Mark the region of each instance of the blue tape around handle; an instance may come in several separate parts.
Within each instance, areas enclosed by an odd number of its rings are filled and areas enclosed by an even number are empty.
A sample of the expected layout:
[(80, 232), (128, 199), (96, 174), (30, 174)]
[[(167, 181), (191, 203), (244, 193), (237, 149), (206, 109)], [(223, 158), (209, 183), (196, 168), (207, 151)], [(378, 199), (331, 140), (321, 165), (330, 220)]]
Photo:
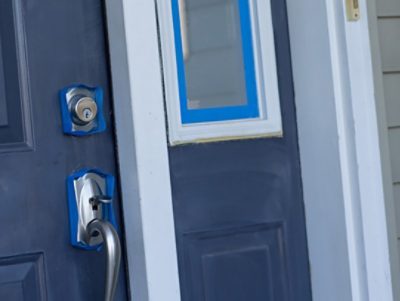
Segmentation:
[[(88, 250), (94, 250), (101, 251), (102, 244), (95, 246), (89, 246), (80, 242), (77, 240), (78, 232), (78, 212), (77, 203), (74, 186), (74, 181), (78, 179), (88, 173), (95, 173), (104, 178), (106, 182), (106, 196), (112, 199), (114, 194), (115, 186), (115, 180), (114, 176), (105, 173), (97, 169), (82, 169), (70, 175), (67, 179), (67, 194), (69, 213), (70, 237), (70, 241), (71, 245), (77, 248)], [(119, 229), (116, 221), (114, 209), (112, 202), (108, 204), (102, 204), (103, 208), (103, 220), (110, 222), (114, 227), (119, 234)]]

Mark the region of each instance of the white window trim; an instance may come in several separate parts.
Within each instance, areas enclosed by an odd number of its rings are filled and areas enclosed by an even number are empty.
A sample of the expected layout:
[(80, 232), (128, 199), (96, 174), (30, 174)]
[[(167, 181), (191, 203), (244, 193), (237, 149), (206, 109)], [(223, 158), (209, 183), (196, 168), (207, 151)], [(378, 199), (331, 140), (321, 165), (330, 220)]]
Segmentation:
[[(170, 144), (174, 145), (191, 142), (196, 142), (266, 136), (282, 136), (282, 130), (280, 104), (278, 86), (274, 38), (272, 22), (271, 5), (270, 1), (260, 0), (250, 1), (253, 40), (253, 44), (257, 83), (257, 90), (260, 113), (260, 118), (188, 124), (182, 125), (181, 118), (178, 76), (176, 61), (176, 53), (171, 0), (157, 1), (163, 64), (167, 110), (168, 116), (169, 140)], [(266, 13), (261, 15), (256, 12), (261, 11)]]
[[(291, 37), (300, 144), (314, 300), (334, 301), (341, 300), (393, 300), (379, 149), (368, 33), (368, 25), (363, 14), (360, 22), (347, 23), (344, 18), (344, 1), (287, 0)], [(157, 37), (156, 7), (153, 0), (106, 0), (110, 46), (115, 113), (125, 226), (127, 258), (131, 300), (180, 301), (180, 295), (169, 171), (163, 93)], [(325, 54), (328, 60), (318, 61), (315, 51)], [(366, 0), (360, 0), (362, 15), (366, 10)], [(313, 40), (315, 31), (321, 31), (321, 40)], [(322, 69), (318, 69), (317, 63), (322, 63)], [(322, 111), (314, 111), (322, 105)], [(322, 120), (328, 123), (315, 124)]]

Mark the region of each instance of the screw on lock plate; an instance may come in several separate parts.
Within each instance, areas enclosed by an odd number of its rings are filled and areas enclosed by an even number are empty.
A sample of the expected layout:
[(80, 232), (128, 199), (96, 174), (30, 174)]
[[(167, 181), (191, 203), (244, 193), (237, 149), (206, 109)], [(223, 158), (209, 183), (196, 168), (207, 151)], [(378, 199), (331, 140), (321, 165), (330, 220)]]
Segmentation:
[(102, 106), (103, 102), (103, 93), (101, 88), (91, 88), (84, 85), (76, 85), (65, 88), (60, 92), (60, 98), (62, 111), (63, 125), (63, 129), (65, 134), (77, 136), (83, 136), (104, 131), (106, 127), (104, 119)]

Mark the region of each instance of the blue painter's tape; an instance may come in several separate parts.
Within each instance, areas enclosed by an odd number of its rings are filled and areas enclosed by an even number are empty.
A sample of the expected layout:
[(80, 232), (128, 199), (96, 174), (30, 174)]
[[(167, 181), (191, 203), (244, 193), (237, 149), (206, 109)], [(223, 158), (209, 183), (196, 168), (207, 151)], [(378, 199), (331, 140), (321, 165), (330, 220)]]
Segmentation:
[[(102, 244), (95, 246), (90, 246), (83, 244), (77, 240), (78, 232), (78, 212), (77, 203), (74, 186), (74, 181), (78, 179), (88, 173), (94, 173), (100, 176), (105, 179), (106, 183), (106, 196), (112, 199), (114, 194), (115, 188), (115, 180), (114, 176), (105, 173), (97, 169), (82, 169), (70, 175), (67, 179), (67, 196), (69, 212), (70, 238), (70, 242), (72, 246), (82, 249), (87, 250), (101, 250)], [(120, 232), (116, 221), (115, 214), (112, 202), (108, 204), (103, 204), (103, 220), (110, 222), (114, 227), (118, 233)]]
[(247, 105), (231, 106), (218, 108), (196, 109), (189, 109), (188, 105), (186, 81), (183, 54), (182, 37), (180, 25), (179, 5), (178, 0), (171, 0), (173, 17), (174, 34), (176, 50), (176, 56), (178, 75), (179, 93), (182, 124), (232, 120), (252, 118), (256, 118), (260, 116), (258, 103), (257, 86), (253, 46), (249, 0), (237, 0), (240, 14), (240, 24), (242, 40), (242, 47), (246, 87)]
[[(61, 112), (63, 132), (68, 135), (79, 136), (79, 137), (84, 136), (91, 135), (97, 133), (104, 132), (106, 129), (106, 123), (104, 117), (104, 113), (103, 104), (104, 94), (102, 88), (98, 87), (90, 87), (85, 85), (79, 84), (75, 84), (62, 89), (59, 93)], [(94, 95), (93, 99), (96, 102), (98, 111), (96, 119), (96, 126), (89, 131), (82, 131), (73, 129), (73, 122), (71, 114), (69, 108), (68, 109), (67, 95), (70, 90), (80, 88), (90, 91), (90, 93)]]

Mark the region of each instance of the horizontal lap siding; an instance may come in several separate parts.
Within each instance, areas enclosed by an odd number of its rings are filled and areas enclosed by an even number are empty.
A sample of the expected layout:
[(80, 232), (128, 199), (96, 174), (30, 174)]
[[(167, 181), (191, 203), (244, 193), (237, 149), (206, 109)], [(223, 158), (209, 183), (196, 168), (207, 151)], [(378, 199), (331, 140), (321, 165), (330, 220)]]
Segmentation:
[(378, 22), (379, 30), (379, 36), (381, 48), (382, 62), (382, 67), (385, 74), (393, 72), (400, 72), (400, 16), (398, 17), (380, 17)]
[(377, 9), (379, 18), (380, 17), (396, 16), (400, 16), (400, 1), (398, 0), (376, 0)]
[(387, 112), (387, 119), (388, 127), (391, 128), (400, 127), (400, 99), (399, 101), (400, 93), (400, 73), (393, 73), (389, 74), (384, 74), (383, 77), (384, 89), (385, 97)]
[(393, 189), (396, 209), (397, 231), (397, 235), (400, 239), (400, 0), (376, 0), (378, 15), (378, 25), (383, 79), (388, 132), (392, 172)]

